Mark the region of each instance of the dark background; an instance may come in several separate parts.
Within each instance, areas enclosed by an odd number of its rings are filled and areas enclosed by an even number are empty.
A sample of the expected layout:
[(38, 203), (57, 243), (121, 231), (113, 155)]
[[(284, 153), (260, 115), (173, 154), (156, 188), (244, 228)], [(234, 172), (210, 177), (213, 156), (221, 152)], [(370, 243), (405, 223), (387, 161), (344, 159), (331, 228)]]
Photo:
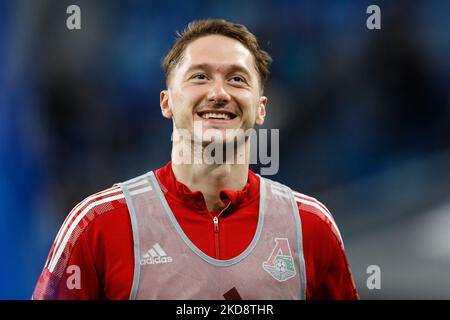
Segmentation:
[[(280, 170), (274, 178), (300, 192), (317, 197), (331, 210), (342, 233), (347, 253), (361, 297), (365, 299), (450, 299), (450, 1), (167, 1), (44, 1), (0, 1), (0, 250), (0, 299), (26, 299), (30, 297), (57, 231), (71, 208), (88, 195), (165, 164), (170, 159), (172, 123), (161, 117), (159, 106), (159, 92), (166, 87), (160, 62), (175, 38), (175, 30), (182, 30), (190, 20), (202, 18), (221, 18), (244, 24), (257, 36), (262, 46), (274, 59), (265, 93), (269, 98), (266, 128), (280, 128)], [(81, 30), (71, 31), (66, 28), (66, 9), (72, 3), (81, 7)], [(372, 3), (381, 7), (381, 30), (368, 30), (366, 9)], [(381, 290), (369, 290), (366, 285), (368, 265), (378, 265), (381, 270)]]

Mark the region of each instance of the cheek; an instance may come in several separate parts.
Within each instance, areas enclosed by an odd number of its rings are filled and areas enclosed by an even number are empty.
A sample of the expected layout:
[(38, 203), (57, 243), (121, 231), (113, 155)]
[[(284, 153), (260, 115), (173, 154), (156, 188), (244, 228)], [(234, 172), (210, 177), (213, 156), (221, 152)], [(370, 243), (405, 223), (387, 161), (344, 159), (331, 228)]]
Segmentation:
[(258, 118), (260, 113), (259, 110), (260, 103), (259, 98), (252, 97), (250, 98), (248, 103), (249, 107), (248, 110), (250, 111), (248, 112), (253, 121), (257, 118)]
[(178, 92), (179, 93), (174, 93), (171, 98), (170, 105), (173, 113), (175, 117), (184, 113), (186, 108), (185, 103), (186, 105), (186, 99), (184, 95), (182, 93)]
[(184, 99), (184, 98), (182, 93), (177, 91), (178, 92), (173, 92), (172, 97), (171, 95), (171, 100), (169, 102), (171, 103), (171, 107), (174, 109), (178, 109), (177, 108)]
[(243, 113), (253, 113), (255, 102), (256, 101), (258, 102), (259, 96), (255, 101), (255, 99), (254, 95), (249, 92), (235, 92), (237, 93), (232, 95), (234, 99), (241, 108)]
[(182, 87), (173, 97), (173, 101), (174, 105), (178, 106), (178, 109), (183, 112), (191, 112), (193, 108), (195, 108), (202, 100), (203, 95), (204, 97), (203, 89), (196, 87)]

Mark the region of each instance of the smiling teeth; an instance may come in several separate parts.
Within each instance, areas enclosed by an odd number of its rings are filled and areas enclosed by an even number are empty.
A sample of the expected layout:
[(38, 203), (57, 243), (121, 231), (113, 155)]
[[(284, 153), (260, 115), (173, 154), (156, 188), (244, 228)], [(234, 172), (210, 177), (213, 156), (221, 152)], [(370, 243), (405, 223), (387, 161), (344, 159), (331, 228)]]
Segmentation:
[(230, 116), (228, 114), (220, 113), (206, 113), (202, 115), (202, 118), (207, 119), (213, 118), (217, 119), (221, 119), (230, 120)]

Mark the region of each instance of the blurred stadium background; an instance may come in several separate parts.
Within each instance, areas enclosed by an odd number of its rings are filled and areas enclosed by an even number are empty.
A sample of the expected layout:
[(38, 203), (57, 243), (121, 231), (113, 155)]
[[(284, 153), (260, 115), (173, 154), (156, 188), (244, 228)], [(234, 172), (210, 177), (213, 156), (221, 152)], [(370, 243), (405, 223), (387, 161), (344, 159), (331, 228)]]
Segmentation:
[[(52, 242), (63, 220), (73, 206), (87, 195), (162, 165), (169, 161), (171, 124), (160, 116), (159, 91), (165, 87), (160, 61), (174, 40), (176, 30), (180, 30), (191, 20), (201, 18), (222, 18), (247, 25), (274, 58), (266, 93), (269, 98), (267, 127), (280, 129), (280, 171), (275, 178), (303, 193), (314, 195), (328, 206), (341, 229), (347, 253), (362, 299), (450, 299), (450, 1), (279, 1), (116, 1), (75, 1), (0, 1), (0, 241), (1, 250), (0, 299), (29, 299)], [(66, 7), (74, 3), (81, 7), (82, 31), (69, 31), (66, 27)], [(381, 6), (382, 30), (371, 31), (366, 28), (366, 9), (371, 3)], [(378, 265), (381, 270), (381, 290), (369, 290), (366, 285), (368, 265)]]

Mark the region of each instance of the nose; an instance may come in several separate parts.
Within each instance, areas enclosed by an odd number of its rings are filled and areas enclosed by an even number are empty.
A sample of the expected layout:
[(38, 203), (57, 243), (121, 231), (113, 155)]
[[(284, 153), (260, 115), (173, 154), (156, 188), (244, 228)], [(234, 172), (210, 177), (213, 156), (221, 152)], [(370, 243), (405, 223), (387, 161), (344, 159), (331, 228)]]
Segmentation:
[(229, 102), (231, 98), (224, 86), (224, 84), (222, 80), (215, 80), (208, 93), (207, 97), (208, 101), (213, 102), (216, 104), (225, 104)]

